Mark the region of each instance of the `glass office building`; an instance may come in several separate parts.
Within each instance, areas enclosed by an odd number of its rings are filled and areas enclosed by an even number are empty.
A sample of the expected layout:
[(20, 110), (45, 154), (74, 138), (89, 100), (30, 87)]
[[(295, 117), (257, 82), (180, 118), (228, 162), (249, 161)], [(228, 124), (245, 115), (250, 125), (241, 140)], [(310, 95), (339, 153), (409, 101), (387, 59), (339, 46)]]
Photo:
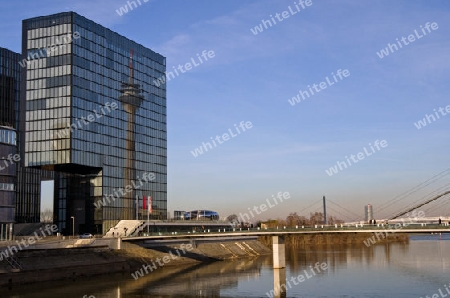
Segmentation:
[(18, 63), (21, 55), (0, 47), (0, 240), (7, 240), (11, 239), (15, 220), (16, 195), (17, 187), (17, 162), (20, 161), (18, 153), (18, 140), (19, 106), (21, 71)]
[(23, 131), (25, 118), (24, 109), (20, 103), (20, 98), (24, 87), (21, 82), (23, 69), (20, 65), (21, 55), (0, 47), (0, 240), (6, 240), (11, 239), (14, 223), (36, 223), (40, 221), (40, 201), (41, 179), (52, 179), (52, 172), (45, 171), (40, 169), (27, 168), (23, 166), (23, 154), (24, 136)]
[(68, 12), (23, 20), (22, 52), (28, 60), (23, 76), (26, 92), (22, 96), (26, 111), (25, 156), (25, 166), (54, 171), (55, 178), (54, 201), (54, 221), (62, 232), (66, 234), (87, 232), (104, 233), (120, 220), (142, 218), (142, 197), (153, 197), (150, 219), (165, 219), (167, 215), (167, 141), (166, 118), (166, 84), (156, 86), (153, 81), (165, 74), (165, 58), (151, 50), (73, 12)]

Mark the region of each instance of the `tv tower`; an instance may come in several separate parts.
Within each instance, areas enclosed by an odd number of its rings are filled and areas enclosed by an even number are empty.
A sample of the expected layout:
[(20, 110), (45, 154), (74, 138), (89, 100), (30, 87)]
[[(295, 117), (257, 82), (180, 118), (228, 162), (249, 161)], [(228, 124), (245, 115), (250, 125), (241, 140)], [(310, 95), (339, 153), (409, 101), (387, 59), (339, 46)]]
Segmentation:
[[(136, 158), (135, 149), (135, 120), (136, 112), (140, 107), (145, 98), (141, 93), (140, 84), (135, 84), (134, 81), (133, 56), (133, 49), (131, 49), (129, 63), (130, 73), (128, 83), (124, 82), (122, 84), (120, 92), (123, 94), (118, 97), (128, 115), (126, 142), (126, 163), (124, 175), (124, 187), (133, 185), (132, 182), (136, 180), (135, 158)], [(126, 192), (124, 198), (122, 219), (133, 219), (133, 204), (135, 200), (135, 189), (133, 188), (131, 192)]]

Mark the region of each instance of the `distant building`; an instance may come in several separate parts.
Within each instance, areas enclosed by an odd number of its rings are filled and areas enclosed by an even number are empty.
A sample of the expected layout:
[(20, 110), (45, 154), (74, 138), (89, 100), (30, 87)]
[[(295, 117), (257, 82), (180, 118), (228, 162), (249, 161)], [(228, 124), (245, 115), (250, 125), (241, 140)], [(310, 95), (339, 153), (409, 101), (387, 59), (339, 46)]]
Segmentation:
[(373, 216), (373, 209), (371, 204), (369, 204), (365, 206), (365, 221), (368, 222), (374, 219)]
[(219, 215), (217, 212), (208, 210), (194, 210), (196, 211), (185, 212), (184, 215), (184, 219), (187, 220), (200, 220), (204, 219), (215, 220), (219, 220)]
[(187, 212), (183, 211), (174, 211), (174, 220), (183, 220), (184, 218), (184, 214)]

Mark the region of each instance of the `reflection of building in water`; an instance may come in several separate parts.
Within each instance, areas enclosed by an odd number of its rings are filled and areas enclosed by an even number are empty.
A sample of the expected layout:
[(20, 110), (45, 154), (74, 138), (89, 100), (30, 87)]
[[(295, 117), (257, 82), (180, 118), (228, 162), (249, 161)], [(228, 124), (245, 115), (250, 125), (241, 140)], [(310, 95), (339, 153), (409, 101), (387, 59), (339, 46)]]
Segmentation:
[[(254, 259), (244, 259), (237, 261), (231, 261), (217, 262), (207, 265), (194, 266), (173, 274), (166, 274), (162, 275), (166, 269), (161, 268), (144, 277), (142, 277), (135, 281), (133, 280), (126, 284), (127, 289), (126, 293), (131, 293), (128, 287), (136, 285), (135, 283), (141, 281), (138, 289), (145, 288), (145, 295), (152, 295), (165, 294), (169, 293), (174, 296), (215, 297), (220, 297), (221, 291), (227, 289), (231, 289), (237, 286), (239, 279), (244, 277), (251, 278), (256, 278), (260, 277), (262, 258), (270, 258), (270, 256), (263, 257)], [(154, 273), (162, 274), (160, 278), (154, 278)]]
[[(121, 102), (124, 109), (127, 113), (127, 122), (126, 145), (126, 157), (124, 173), (124, 180), (123, 187), (131, 186), (133, 181), (136, 181), (136, 146), (135, 142), (136, 118), (136, 114), (145, 98), (141, 93), (140, 84), (135, 84), (134, 81), (133, 56), (133, 50), (131, 50), (129, 63), (130, 73), (128, 83), (122, 81), (122, 86), (120, 92), (122, 93), (119, 97), (119, 101)], [(133, 188), (125, 194), (123, 202), (124, 202), (123, 209), (124, 211), (123, 218), (133, 218), (133, 204), (135, 204), (135, 189)]]
[[(318, 274), (298, 285), (293, 284), (291, 277), (298, 276), (304, 272), (293, 273), (293, 264), (299, 260), (304, 260), (305, 250), (297, 248), (298, 258), (288, 260), (288, 273), (292, 288), (288, 288), (287, 297), (299, 297), (303, 294), (314, 296), (314, 292), (305, 293), (305, 287), (325, 285), (325, 281), (335, 283), (343, 280), (354, 283), (348, 284), (339, 284), (343, 288), (325, 287), (323, 297), (339, 296), (343, 297), (353, 290), (359, 291), (359, 297), (368, 297), (367, 287), (374, 289), (382, 284), (383, 291), (388, 287), (383, 281), (391, 281), (392, 288), (398, 285), (397, 280), (402, 280), (406, 291), (412, 290), (411, 284), (406, 281), (423, 281), (424, 276), (433, 285), (436, 281), (445, 280), (446, 274), (450, 268), (450, 241), (439, 241), (439, 235), (432, 235), (434, 241), (412, 241), (408, 243), (392, 243), (376, 245), (369, 247), (364, 246), (335, 244), (326, 246), (308, 245), (308, 256), (317, 258), (302, 264), (302, 272), (316, 261), (325, 262), (329, 265), (325, 275)], [(271, 255), (260, 258), (218, 262), (209, 265), (197, 264), (171, 266), (160, 268), (134, 281), (129, 274), (107, 275), (90, 278), (83, 278), (76, 281), (53, 281), (50, 286), (43, 286), (41, 297), (55, 297), (61, 293), (70, 293), (75, 297), (83, 297), (87, 293), (94, 296), (118, 298), (125, 297), (234, 297), (239, 293), (241, 298), (246, 296), (241, 292), (247, 290), (254, 298), (256, 293), (260, 293), (259, 297), (266, 297), (265, 293), (273, 289), (273, 267), (262, 265), (271, 260)], [(13, 287), (10, 296), (21, 297), (32, 296), (36, 286)], [(372, 277), (382, 276), (383, 283), (374, 283)], [(388, 260), (384, 246), (388, 247), (392, 262)], [(383, 297), (389, 292), (378, 292)], [(357, 253), (361, 249), (364, 253)], [(346, 257), (345, 261), (339, 257)], [(398, 275), (402, 279), (395, 279)]]

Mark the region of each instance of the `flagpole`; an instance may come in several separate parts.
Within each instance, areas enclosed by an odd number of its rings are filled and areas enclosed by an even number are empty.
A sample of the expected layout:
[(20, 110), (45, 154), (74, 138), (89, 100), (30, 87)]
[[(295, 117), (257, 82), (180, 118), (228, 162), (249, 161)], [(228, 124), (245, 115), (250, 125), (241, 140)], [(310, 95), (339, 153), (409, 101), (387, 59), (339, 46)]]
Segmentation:
[(139, 197), (140, 196), (136, 195), (136, 204), (135, 202), (136, 206), (136, 220), (140, 219), (138, 217), (139, 200)]

